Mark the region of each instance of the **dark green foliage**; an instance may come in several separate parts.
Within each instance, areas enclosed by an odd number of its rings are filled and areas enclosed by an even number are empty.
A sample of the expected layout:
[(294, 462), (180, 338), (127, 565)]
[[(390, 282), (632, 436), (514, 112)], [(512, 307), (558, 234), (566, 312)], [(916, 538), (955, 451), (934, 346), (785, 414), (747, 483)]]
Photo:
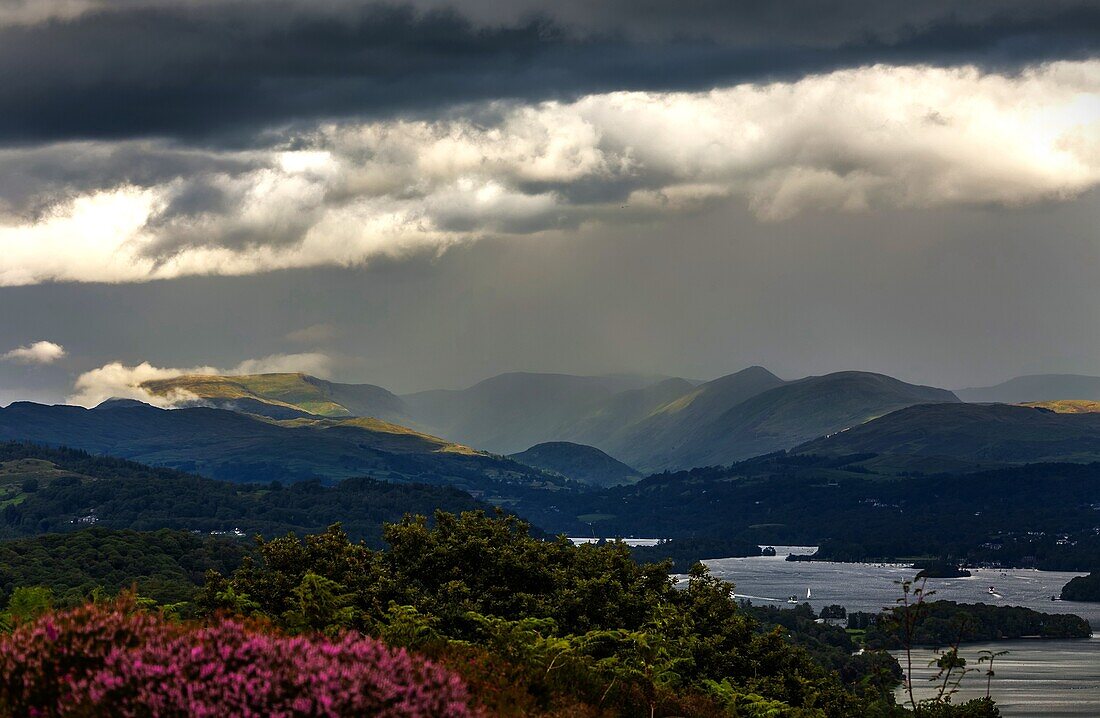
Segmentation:
[(992, 699), (988, 698), (978, 698), (962, 704), (955, 704), (944, 702), (929, 702), (921, 704), (919, 714), (920, 718), (999, 718), (1000, 712)]
[(386, 527), (384, 535), (389, 550), (377, 553), (350, 541), (341, 528), (300, 540), (292, 535), (260, 544), (258, 561), (249, 561), (233, 576), (233, 588), (259, 602), (269, 614), (281, 615), (293, 605), (293, 592), (309, 569), (342, 585), (353, 594), (360, 609), (368, 614), (385, 610), (390, 602), (415, 607), (419, 612), (439, 617), (448, 633), (460, 633), (466, 627), (464, 615), (471, 612), (514, 620), (530, 617), (551, 618), (561, 630), (571, 633), (610, 627), (638, 628), (644, 623), (656, 598), (669, 592), (665, 566), (640, 566), (631, 559), (628, 547), (620, 544), (575, 547), (564, 539), (548, 542), (529, 537), (527, 525), (514, 517), (502, 515), (490, 519), (480, 512), (467, 512), (460, 515), (438, 512), (431, 528), (423, 517), (415, 516)]
[[(887, 653), (872, 651), (856, 654), (858, 648), (844, 628), (818, 622), (810, 604), (802, 604), (792, 609), (782, 609), (770, 606), (756, 606), (746, 601), (742, 608), (764, 627), (770, 629), (778, 626), (791, 642), (807, 651), (817, 662), (838, 674), (844, 684), (871, 697), (885, 698), (900, 681), (902, 674), (899, 664)], [(842, 617), (843, 607), (831, 605), (822, 611), (821, 617)]]
[(520, 453), (509, 455), (512, 459), (526, 465), (556, 473), (584, 484), (603, 487), (632, 483), (641, 478), (641, 473), (595, 447), (575, 443), (558, 441), (538, 444)]
[(537, 524), (553, 531), (591, 531), (577, 516), (599, 515), (596, 530), (606, 535), (643, 535), (674, 538), (722, 538), (762, 544), (775, 543), (821, 545), (817, 559), (849, 561), (951, 557), (960, 562), (1034, 566), (1054, 570), (1091, 570), (1100, 565), (1100, 536), (1094, 532), (1100, 500), (1100, 464), (1037, 464), (972, 473), (898, 477), (854, 471), (877, 460), (869, 456), (829, 457), (778, 454), (754, 459), (728, 467), (714, 467), (654, 476), (633, 485), (582, 495), (557, 497), (554, 512), (533, 504), (520, 506), (518, 510)]
[[(732, 599), (732, 586), (696, 571), (685, 589), (674, 588), (663, 565), (638, 566), (623, 544), (575, 546), (564, 540), (545, 542), (529, 536), (526, 525), (513, 517), (472, 512), (457, 516), (437, 513), (433, 527), (421, 518), (410, 518), (386, 528), (387, 551), (376, 551), (350, 541), (338, 527), (303, 540), (293, 536), (260, 543), (257, 554), (229, 577), (211, 573), (199, 601), (205, 611), (233, 608), (269, 616), (286, 627), (320, 629), (350, 625), (422, 648), (459, 640), (488, 648), (512, 664), (533, 666), (522, 671), (526, 694), (549, 706), (565, 692), (595, 705), (606, 690), (610, 701), (637, 701), (652, 707), (682, 695), (713, 696), (705, 700), (749, 700), (748, 694), (829, 716), (872, 715), (872, 704), (887, 710), (892, 701), (887, 690), (871, 690), (859, 679), (876, 671), (855, 666), (849, 687), (801, 647), (757, 621)], [(840, 640), (836, 656), (852, 647), (843, 631), (816, 626), (830, 640)]]
[(865, 452), (913, 457), (939, 458), (944, 457), (981, 464), (1065, 461), (1097, 461), (1100, 457), (1100, 413), (1057, 413), (1044, 409), (1003, 404), (920, 403), (843, 431), (812, 441), (797, 449), (806, 453), (837, 455)]
[(46, 460), (76, 475), (53, 480), (17, 504), (0, 509), (0, 536), (14, 537), (46, 532), (72, 531), (94, 519), (96, 526), (144, 531), (165, 528), (202, 532), (239, 530), (245, 534), (281, 535), (291, 531), (301, 534), (320, 531), (339, 520), (354, 538), (379, 547), (383, 522), (399, 520), (406, 512), (427, 514), (437, 509), (463, 511), (485, 506), (462, 491), (448, 487), (393, 483), (361, 478), (348, 479), (330, 488), (313, 479), (285, 487), (276, 483), (265, 485), (229, 483), (67, 449), (53, 449), (23, 444), (0, 444), (0, 461), (31, 457)]
[(82, 601), (98, 588), (113, 593), (136, 584), (139, 594), (166, 603), (190, 601), (206, 570), (228, 571), (238, 566), (248, 547), (246, 542), (165, 530), (153, 532), (113, 531), (101, 528), (91, 528), (72, 533), (43, 535), (33, 538), (0, 542), (0, 605), (4, 604), (18, 587), (42, 586), (51, 589), (58, 603), (66, 605)]
[[(951, 601), (926, 601), (921, 605), (914, 621), (911, 644), (939, 647), (968, 642), (976, 642), (1027, 637), (1058, 638), (1088, 638), (1091, 634), (1091, 627), (1087, 621), (1073, 614), (1046, 614), (1023, 607), (976, 604), (961, 604)], [(869, 647), (891, 649), (901, 648), (905, 643), (899, 622), (902, 609), (897, 607), (893, 612), (893, 619), (881, 617), (867, 628), (865, 642)]]
[(1100, 601), (1100, 573), (1093, 572), (1085, 576), (1079, 576), (1072, 579), (1062, 588), (1060, 596), (1063, 600), (1093, 602)]
[(54, 446), (67, 446), (203, 475), (209, 478), (243, 483), (318, 479), (331, 483), (350, 477), (369, 476), (380, 479), (451, 486), (484, 493), (501, 501), (515, 499), (516, 492), (532, 486), (562, 489), (571, 482), (507, 459), (462, 449), (451, 450), (447, 441), (390, 425), (379, 425), (367, 420), (342, 420), (316, 419), (279, 422), (232, 411), (208, 408), (165, 410), (134, 403), (103, 406), (90, 410), (74, 406), (47, 406), (18, 401), (0, 410), (0, 440), (27, 441)]

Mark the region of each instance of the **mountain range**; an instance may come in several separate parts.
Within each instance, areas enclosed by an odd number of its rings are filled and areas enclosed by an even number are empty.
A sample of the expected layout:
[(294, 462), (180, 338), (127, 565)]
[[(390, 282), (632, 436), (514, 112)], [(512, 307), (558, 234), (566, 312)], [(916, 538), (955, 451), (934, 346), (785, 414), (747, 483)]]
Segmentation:
[(491, 451), (507, 454), (521, 451), (535, 444), (550, 440), (566, 440), (562, 434), (565, 428), (596, 411), (622, 393), (644, 390), (653, 379), (620, 375), (595, 377), (540, 373), (517, 372), (499, 375), (462, 390), (435, 390), (402, 396), (414, 423), (427, 431)]
[[(1100, 463), (1100, 413), (1089, 399), (1039, 400), (1028, 405), (962, 402), (954, 392), (855, 370), (786, 381), (761, 367), (751, 367), (706, 383), (665, 377), (583, 377), (555, 374), (508, 374), (465, 389), (398, 396), (378, 386), (333, 383), (302, 374), (185, 377), (144, 385), (154, 398), (181, 408), (163, 409), (130, 399), (110, 400), (93, 409), (18, 402), (0, 410), (0, 440), (30, 441), (141, 461), (249, 488), (204, 484), (208, 496), (171, 527), (210, 526), (228, 516), (251, 527), (315, 526), (347, 500), (358, 510), (397, 505), (384, 486), (393, 486), (429, 506), (435, 501), (502, 505), (553, 531), (653, 532), (683, 540), (730, 537), (743, 542), (831, 539), (833, 557), (901, 555), (916, 548), (903, 531), (911, 515), (937, 522), (946, 542), (973, 548), (1008, 528), (1027, 525), (1031, 531), (1081, 531), (1079, 556), (1058, 565), (1076, 566), (1100, 551), (1086, 531), (1097, 498), (1090, 482)], [(96, 516), (134, 516), (116, 528), (159, 526), (180, 512), (162, 503), (149, 480), (123, 486), (79, 479), (74, 485), (52, 484), (61, 466), (32, 463), (0, 467), (9, 476), (0, 503), (11, 531), (25, 532), (86, 517), (82, 507), (96, 506)], [(328, 491), (310, 518), (281, 504), (274, 482), (300, 482), (294, 492)], [(1040, 554), (1025, 536), (1011, 549), (1019, 560)], [(197, 478), (169, 479), (163, 485), (183, 497)], [(32, 496), (23, 483), (31, 478), (63, 493)], [(1069, 560), (1054, 543), (1044, 562)], [(967, 512), (982, 519), (967, 527), (954, 526)], [(1000, 481), (1011, 482), (1011, 496), (997, 493)], [(413, 483), (453, 493), (412, 490)], [(936, 513), (945, 501), (953, 508), (941, 516)], [(867, 529), (837, 528), (856, 521)], [(292, 505), (309, 503), (294, 494)], [(1027, 516), (1038, 505), (1043, 516)], [(822, 513), (811, 522), (804, 512)]]
[(1100, 377), (1068, 374), (1042, 374), (1017, 377), (993, 386), (960, 389), (955, 392), (963, 401), (974, 402), (1020, 403), (1065, 400), (1100, 400)]
[(827, 437), (816, 439), (796, 448), (796, 453), (838, 456), (868, 453), (933, 458), (942, 457), (980, 464), (1011, 464), (1059, 461), (1086, 462), (1100, 461), (1100, 413), (1059, 413), (1046, 408), (997, 404), (933, 404), (907, 407), (882, 418)]
[[(299, 373), (234, 376), (188, 375), (142, 385), (154, 399), (183, 408), (165, 410), (131, 400), (111, 400), (94, 409), (18, 402), (0, 411), (0, 439), (26, 440), (78, 448), (235, 481), (293, 480), (318, 477), (330, 482), (354, 476), (452, 485), (504, 500), (527, 488), (601, 487), (636, 481), (640, 476), (701, 466), (726, 465), (779, 450), (828, 455), (876, 454), (876, 471), (971, 470), (975, 467), (1037, 461), (1087, 461), (1100, 457), (1100, 416), (1087, 396), (1092, 377), (1024, 377), (1000, 386), (1041, 403), (1025, 406), (965, 404), (952, 391), (907, 383), (884, 375), (851, 370), (787, 381), (757, 365), (708, 382), (656, 376), (609, 375), (592, 377), (533, 373), (506, 373), (462, 390), (439, 390), (399, 396), (377, 385), (330, 382)], [(1080, 391), (1062, 401), (1049, 401), (1055, 391)]]
[(229, 376), (211, 375), (185, 375), (168, 379), (147, 381), (140, 386), (154, 397), (169, 400), (178, 407), (203, 406), (252, 413), (279, 419), (314, 416), (335, 417), (371, 417), (398, 422), (409, 421), (404, 402), (386, 389), (368, 384), (344, 384), (327, 381), (302, 373), (265, 374)]
[[(640, 474), (702, 466), (728, 464), (765, 453), (787, 449), (852, 428), (907, 407), (924, 404), (956, 404), (962, 401), (1028, 401), (1071, 400), (1048, 405), (1056, 411), (1089, 412), (1093, 406), (1081, 401), (1100, 395), (1100, 378), (1071, 375), (1045, 375), (1019, 378), (991, 388), (954, 391), (911, 384), (876, 373), (848, 371), (787, 381), (757, 365), (705, 383), (670, 377), (621, 375), (595, 376), (519, 372), (500, 375), (461, 390), (434, 390), (398, 396), (377, 385), (333, 383), (302, 374), (272, 374), (235, 377), (187, 376), (143, 384), (150, 393), (183, 406), (203, 405), (253, 413), (276, 419), (374, 417), (413, 428), (413, 432), (500, 454), (515, 455), (544, 442), (562, 442), (596, 448)], [(619, 479), (589, 475), (587, 480), (602, 485)]]
[(838, 431), (914, 403), (959, 401), (947, 390), (913, 385), (882, 375), (860, 372), (843, 372), (786, 382), (762, 367), (752, 367), (702, 384), (671, 378), (617, 391), (615, 383), (604, 378), (538, 374), (508, 374), (461, 391), (433, 392), (404, 397), (416, 424), (436, 434), (493, 451), (511, 453), (544, 441), (563, 441), (593, 446), (644, 473), (703, 465), (728, 463), (759, 454), (789, 448), (823, 434)]
[(916, 403), (959, 401), (950, 391), (909, 384), (883, 375), (861, 372), (843, 372), (785, 382), (758, 366), (702, 385), (679, 398), (655, 408), (648, 416), (628, 427), (606, 446), (608, 452), (647, 472), (732, 463), (739, 460), (796, 446), (804, 441), (854, 426), (895, 410)]
[(507, 501), (510, 492), (526, 487), (563, 488), (569, 481), (510, 460), (373, 418), (334, 419), (319, 417), (279, 420), (227, 410), (203, 407), (166, 410), (131, 401), (109, 401), (93, 409), (17, 402), (0, 411), (0, 440), (28, 441), (55, 446), (65, 446), (200, 474), (207, 477), (239, 482), (321, 478), (330, 483), (349, 477), (368, 476), (378, 479), (456, 486), (480, 496)]

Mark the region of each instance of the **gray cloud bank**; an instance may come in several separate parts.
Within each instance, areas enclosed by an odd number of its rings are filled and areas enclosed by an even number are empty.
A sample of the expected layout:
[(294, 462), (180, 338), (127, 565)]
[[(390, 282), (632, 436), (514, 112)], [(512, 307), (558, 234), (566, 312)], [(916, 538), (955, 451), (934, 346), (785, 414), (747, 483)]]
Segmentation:
[(728, 202), (747, 206), (759, 221), (785, 220), (804, 212), (986, 205), (1017, 206), (1075, 198), (1100, 182), (1100, 12), (1094, 2), (1003, 0), (983, 3), (817, 2), (798, 0), (781, 3), (631, 0), (496, 3), (417, 0), (401, 5), (328, 0), (0, 0), (0, 286), (60, 281), (133, 282), (207, 274), (234, 275), (322, 266), (356, 266), (385, 257), (432, 254), (489, 237), (529, 236), (594, 226), (640, 226)]
[(572, 102), (493, 102), (430, 120), (411, 118), (318, 124), (282, 135), (277, 144), (246, 149), (188, 147), (168, 140), (85, 141), (0, 149), (0, 286), (61, 281), (143, 281), (199, 274), (235, 275), (327, 265), (354, 266), (382, 257), (434, 252), (487, 237), (577, 230), (585, 225), (640, 225), (731, 201), (747, 205), (760, 221), (785, 220), (809, 209), (859, 213), (877, 207), (927, 208), (987, 204), (1013, 206), (1070, 199), (1100, 183), (1100, 60), (1043, 64), (1012, 74), (984, 73), (974, 66), (955, 68), (871, 66), (813, 75), (792, 82), (736, 85), (703, 92), (615, 92), (587, 95)]
[(149, 137), (199, 138), (204, 142), (250, 144), (263, 130), (349, 117), (391, 117), (401, 113), (437, 113), (447, 106), (502, 98), (523, 101), (564, 100), (611, 90), (693, 91), (740, 82), (792, 80), (804, 75), (875, 63), (967, 65), (1004, 73), (1041, 61), (1090, 57), (1100, 48), (1100, 7), (1086, 0), (911, 3), (894, 0), (750, 2), (626, 0), (500, 3), (474, 0), (452, 3), (424, 0), (402, 5), (329, 0), (1, 0), (0, 13), (0, 142)]

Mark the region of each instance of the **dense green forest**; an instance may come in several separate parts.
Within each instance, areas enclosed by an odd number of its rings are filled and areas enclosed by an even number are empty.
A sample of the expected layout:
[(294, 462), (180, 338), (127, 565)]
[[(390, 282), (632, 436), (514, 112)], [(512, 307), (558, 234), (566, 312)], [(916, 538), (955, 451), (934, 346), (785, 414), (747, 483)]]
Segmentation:
[(761, 629), (767, 631), (778, 630), (788, 641), (811, 654), (816, 661), (836, 672), (847, 686), (870, 678), (883, 682), (901, 681), (902, 672), (898, 662), (889, 654), (879, 650), (859, 651), (859, 646), (848, 631), (841, 627), (817, 621), (827, 616), (838, 617), (847, 612), (837, 606), (825, 607), (819, 616), (807, 602), (792, 608), (753, 605), (750, 601), (741, 601), (741, 608), (758, 623)]
[[(713, 578), (699, 565), (680, 587), (668, 576), (669, 564), (638, 564), (623, 543), (576, 546), (564, 539), (546, 540), (513, 515), (476, 512), (405, 518), (384, 528), (385, 550), (374, 549), (334, 525), (323, 533), (251, 542), (167, 531), (144, 533), (96, 528), (0, 544), (0, 565), (11, 567), (2, 584), (6, 596), (22, 585), (3, 620), (17, 626), (55, 604), (69, 605), (135, 584), (140, 595), (173, 605), (170, 616), (193, 616), (189, 629), (155, 628), (170, 633), (210, 630), (230, 641), (241, 630), (223, 622), (233, 615), (248, 617), (262, 634), (241, 635), (241, 641), (279, 641), (278, 635), (373, 636), (393, 647), (405, 647), (458, 674), (485, 715), (624, 718), (640, 715), (698, 718), (770, 715), (804, 718), (905, 715), (892, 694), (901, 677), (897, 660), (879, 649), (855, 654), (856, 645), (844, 629), (820, 623), (808, 604), (789, 611), (734, 601), (732, 585)], [(918, 706), (923, 716), (989, 718), (998, 715), (994, 704), (983, 700), (958, 705), (942, 702)], [(150, 609), (124, 603), (91, 609), (88, 620), (118, 622), (127, 611)], [(17, 642), (73, 620), (62, 615), (44, 628), (27, 627)], [(1022, 614), (1020, 631), (1031, 632), (1033, 616)], [(129, 624), (149, 626), (148, 620), (135, 618)]]
[(609, 536), (647, 536), (678, 539), (718, 539), (749, 544), (795, 544), (822, 545), (818, 558), (849, 561), (884, 559), (939, 559), (1068, 570), (1090, 570), (1100, 566), (1100, 513), (1100, 464), (1035, 464), (966, 474), (888, 475), (871, 470), (875, 456), (823, 457), (775, 454), (728, 466), (655, 475), (634, 485), (557, 498), (552, 509), (534, 504), (521, 505), (519, 512), (547, 530), (595, 532)]
[[(961, 604), (951, 601), (924, 601), (914, 612), (915, 617), (908, 640), (911, 645), (943, 647), (959, 643), (1038, 637), (1056, 639), (1091, 637), (1091, 628), (1088, 622), (1078, 616), (1070, 614), (1046, 614), (1023, 607), (980, 604)], [(903, 607), (893, 608), (893, 616), (880, 617), (868, 626), (864, 642), (868, 647), (879, 649), (898, 649), (903, 647), (907, 640), (904, 632)]]
[[(813, 623), (812, 611), (781, 612), (742, 606), (732, 598), (733, 585), (712, 578), (699, 566), (684, 588), (676, 588), (667, 574), (668, 565), (638, 565), (622, 543), (574, 546), (566, 540), (544, 541), (530, 536), (527, 525), (516, 518), (472, 512), (461, 515), (438, 514), (432, 526), (422, 518), (408, 518), (385, 529), (387, 549), (379, 552), (353, 542), (338, 528), (303, 539), (291, 536), (265, 542), (230, 575), (211, 572), (197, 602), (208, 616), (227, 611), (263, 617), (288, 631), (354, 629), (378, 635), (391, 644), (407, 646), (463, 671), (475, 694), (485, 697), (491, 713), (505, 715), (665, 715), (890, 716), (904, 713), (894, 702), (892, 689), (898, 684), (898, 666), (887, 653), (850, 654), (854, 646), (843, 630)], [(921, 712), (926, 715), (995, 716), (995, 707), (984, 701), (956, 706), (944, 703)]]
[[(757, 545), (802, 543), (821, 545), (814, 559), (852, 561), (890, 559), (1021, 566), (1082, 571), (1100, 567), (1100, 516), (1093, 507), (1100, 506), (1100, 465), (1039, 464), (961, 475), (948, 474), (889, 476), (871, 471), (875, 456), (822, 457), (776, 454), (736, 464), (654, 476), (636, 484), (596, 492), (513, 486), (517, 500), (506, 505), (541, 528), (574, 535), (653, 536), (673, 539), (660, 546), (635, 552), (641, 560), (673, 559), (679, 572), (701, 559), (755, 554)], [(295, 483), (235, 484), (71, 450), (12, 443), (0, 444), (0, 538), (73, 530), (89, 525), (138, 530), (239, 531), (268, 536), (319, 531), (338, 520), (352, 536), (379, 547), (382, 523), (399, 519), (405, 512), (429, 514), (437, 508), (455, 512), (487, 506), (457, 488), (351, 478), (329, 487), (314, 479)]]
[(451, 487), (386, 482), (363, 478), (347, 479), (330, 488), (313, 479), (284, 486), (277, 482), (260, 485), (223, 482), (112, 458), (92, 456), (80, 451), (8, 443), (0, 446), (0, 537), (28, 536), (41, 533), (70, 531), (91, 525), (116, 529), (153, 530), (165, 528), (202, 532), (238, 530), (244, 534), (282, 535), (289, 531), (304, 533), (319, 531), (340, 520), (351, 536), (380, 546), (382, 523), (400, 519), (406, 512), (428, 514), (435, 510), (463, 511), (486, 506), (466, 493)]
[(163, 603), (189, 602), (207, 570), (227, 571), (235, 568), (249, 549), (248, 542), (237, 539), (203, 536), (177, 531), (162, 530), (154, 532), (116, 531), (99, 528), (92, 528), (66, 534), (51, 534), (30, 538), (0, 542), (0, 603), (6, 602), (16, 587), (48, 587), (59, 604), (68, 605), (85, 600), (97, 589), (113, 593), (135, 586), (139, 594)]
[(1072, 579), (1063, 587), (1060, 597), (1064, 600), (1094, 602), (1100, 601), (1100, 572), (1093, 572), (1085, 576), (1079, 576)]
[(368, 418), (274, 420), (231, 411), (208, 408), (165, 410), (135, 402), (110, 402), (91, 410), (75, 406), (45, 406), (21, 401), (0, 409), (0, 440), (30, 441), (51, 446), (67, 446), (184, 471), (220, 480), (244, 483), (292, 482), (314, 479), (327, 483), (368, 475), (376, 479), (457, 487), (502, 502), (515, 501), (524, 489), (563, 490), (574, 487), (574, 482), (499, 456), (494, 456), (399, 426)]

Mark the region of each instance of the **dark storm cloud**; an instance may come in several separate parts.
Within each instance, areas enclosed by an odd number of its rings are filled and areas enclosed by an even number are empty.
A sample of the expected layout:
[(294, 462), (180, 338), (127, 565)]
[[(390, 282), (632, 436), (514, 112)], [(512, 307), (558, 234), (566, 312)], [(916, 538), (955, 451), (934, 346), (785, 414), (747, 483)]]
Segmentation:
[[(81, 142), (33, 147), (15, 147), (0, 151), (0, 212), (34, 220), (58, 204), (81, 194), (123, 185), (150, 187), (185, 178), (212, 173), (235, 175), (260, 167), (261, 161), (242, 153), (228, 155), (138, 141), (116, 143)], [(196, 189), (189, 193), (182, 191), (180, 206), (194, 206), (199, 199)]]
[(88, 11), (50, 17), (48, 0), (43, 5), (0, 3), (0, 142), (148, 136), (201, 137), (208, 141), (248, 143), (262, 130), (332, 118), (440, 111), (445, 106), (491, 98), (544, 99), (619, 89), (697, 89), (742, 80), (786, 79), (808, 73), (870, 63), (971, 63), (1001, 70), (1043, 60), (1091, 56), (1100, 48), (1100, 7), (1090, 2), (995, 2), (970, 4), (877, 2), (692, 2), (518, 3), (507, 6), (469, 1), (456, 7), (420, 0), (419, 6), (357, 5), (341, 2), (90, 2)]

